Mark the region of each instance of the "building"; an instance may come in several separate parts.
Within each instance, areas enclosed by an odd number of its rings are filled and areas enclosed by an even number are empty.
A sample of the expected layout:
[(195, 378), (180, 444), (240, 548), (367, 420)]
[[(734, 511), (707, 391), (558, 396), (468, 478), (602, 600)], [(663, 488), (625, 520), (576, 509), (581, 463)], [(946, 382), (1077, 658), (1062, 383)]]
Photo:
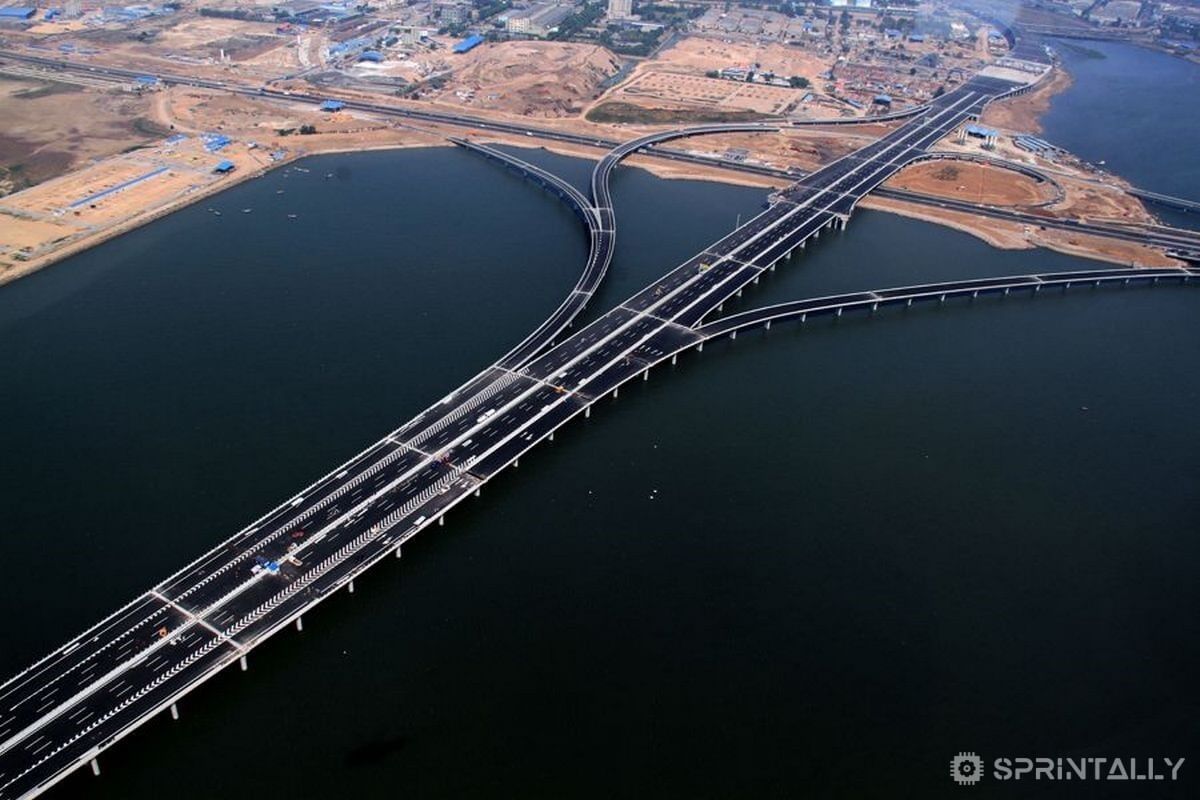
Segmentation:
[(2, 7), (0, 10), (0, 20), (28, 20), (34, 17), (36, 13), (36, 8), (30, 7)]
[(393, 33), (397, 36), (397, 41), (402, 45), (410, 46), (415, 45), (421, 40), (421, 33), (420, 29), (412, 25), (397, 25), (392, 28)]
[(334, 112), (342, 110), (345, 105), (342, 101), (332, 100), (326, 100), (320, 104), (319, 109), (324, 112)]
[(216, 166), (213, 171), (218, 174), (227, 174), (235, 169), (235, 164), (229, 160), (221, 160)]
[(632, 0), (609, 0), (607, 10), (607, 16), (612, 20), (627, 19), (632, 16)]
[(557, 30), (559, 25), (574, 13), (574, 8), (570, 6), (535, 4), (528, 8), (510, 12), (507, 17), (506, 30), (511, 33), (524, 34), (539, 37), (544, 37)]
[(436, 17), (445, 25), (464, 25), (470, 21), (472, 8), (469, 3), (458, 2), (454, 0), (441, 1), (434, 4)]
[(477, 35), (473, 35), (456, 44), (452, 49), (455, 54), (462, 54), (468, 52), (484, 42), (484, 37)]

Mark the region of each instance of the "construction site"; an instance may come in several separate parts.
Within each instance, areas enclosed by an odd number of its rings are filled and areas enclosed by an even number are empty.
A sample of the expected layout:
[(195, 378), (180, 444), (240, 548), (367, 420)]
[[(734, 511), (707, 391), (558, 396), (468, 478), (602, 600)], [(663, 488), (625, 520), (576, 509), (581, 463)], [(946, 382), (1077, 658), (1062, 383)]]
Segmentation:
[[(78, 3), (51, 17), (41, 13), (0, 29), (0, 49), (84, 65), (142, 71), (146, 74), (120, 82), (81, 70), (56, 71), (0, 57), (0, 221), (0, 283), (274, 167), (317, 152), (438, 145), (464, 128), (345, 109), (344, 100), (467, 114), (500, 121), (534, 120), (545, 129), (621, 142), (647, 131), (702, 122), (766, 120), (780, 123), (780, 133), (715, 135), (687, 143), (687, 149), (717, 161), (756, 165), (795, 177), (829, 163), (888, 131), (889, 121), (867, 122), (915, 107), (955, 85), (1004, 52), (1003, 39), (984, 22), (910, 14), (896, 19), (858, 9), (816, 9), (794, 18), (763, 10), (710, 8), (686, 21), (651, 57), (630, 59), (592, 41), (552, 41), (536, 36), (495, 35), (496, 20), (477, 9), (432, 2), (370, 10), (296, 3), (268, 6), (218, 5), (115, 9)], [(964, 160), (910, 166), (892, 184), (920, 194), (1015, 208), (1055, 218), (1146, 223), (1154, 219), (1119, 180), (1037, 138), (1039, 115), (1070, 78), (1055, 69), (1035, 91), (991, 106), (978, 125), (940, 143), (938, 150)], [(867, 203), (969, 230), (1005, 247), (1046, 245), (1127, 263), (1159, 263), (1160, 251), (1021, 228), (1006, 231), (992, 221), (872, 198)], [(780, 188), (780, 178), (636, 156), (629, 162), (662, 175)], [(466, 132), (483, 140), (518, 142), (594, 159), (596, 148), (475, 129)], [(170, 84), (155, 76), (185, 74), (220, 86), (269, 88), (271, 96)], [(328, 109), (286, 97), (315, 93), (331, 99)], [(849, 118), (864, 120), (848, 128), (812, 124)], [(466, 24), (488, 36), (446, 34)]]

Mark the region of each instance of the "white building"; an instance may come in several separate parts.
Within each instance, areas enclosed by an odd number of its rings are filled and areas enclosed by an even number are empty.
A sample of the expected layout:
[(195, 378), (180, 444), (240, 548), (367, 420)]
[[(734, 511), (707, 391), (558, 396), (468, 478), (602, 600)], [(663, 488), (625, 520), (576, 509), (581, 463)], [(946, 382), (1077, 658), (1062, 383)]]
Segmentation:
[(607, 16), (611, 19), (629, 19), (632, 15), (632, 0), (609, 0)]

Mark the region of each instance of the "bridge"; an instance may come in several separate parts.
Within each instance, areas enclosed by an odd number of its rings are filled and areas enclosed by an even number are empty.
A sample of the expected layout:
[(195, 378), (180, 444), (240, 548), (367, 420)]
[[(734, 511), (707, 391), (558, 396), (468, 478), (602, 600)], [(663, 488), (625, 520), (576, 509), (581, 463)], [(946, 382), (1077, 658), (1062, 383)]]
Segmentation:
[[(302, 626), (303, 616), (340, 589), (354, 590), (354, 579), (383, 559), (400, 557), (404, 543), (428, 527), (444, 524), (448, 511), (480, 493), (483, 485), (577, 416), (589, 417), (592, 404), (661, 361), (716, 335), (737, 333), (728, 320), (703, 321), (726, 302), (828, 227), (844, 223), (862, 197), (992, 99), (1014, 89), (1010, 82), (980, 77), (943, 96), (898, 129), (785, 189), (763, 212), (578, 331), (553, 344), (587, 301), (568, 299), (537, 332), (471, 380), (98, 623), (0, 685), (0, 799), (35, 796), (84, 763), (99, 773), (98, 754), (164, 710), (176, 715), (177, 700), (235, 662), (246, 670), (250, 651), (289, 625)], [(529, 164), (520, 167), (575, 206), (591, 232), (616, 231), (606, 178), (623, 154), (596, 166), (590, 212), (580, 194)], [(611, 240), (605, 256), (594, 244), (574, 293), (589, 295), (611, 260)], [(798, 310), (775, 307), (769, 318), (742, 318), (745, 327), (794, 316)], [(990, 290), (960, 282), (942, 293)], [(624, 155), (655, 143), (642, 139), (622, 147)], [(871, 303), (892, 299), (884, 289)], [(845, 297), (844, 309), (864, 300)]]

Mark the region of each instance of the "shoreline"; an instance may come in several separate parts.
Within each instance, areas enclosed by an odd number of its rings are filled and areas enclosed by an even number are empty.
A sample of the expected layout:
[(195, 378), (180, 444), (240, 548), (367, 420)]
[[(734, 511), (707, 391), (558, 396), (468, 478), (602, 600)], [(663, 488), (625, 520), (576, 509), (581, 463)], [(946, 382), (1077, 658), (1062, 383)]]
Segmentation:
[[(284, 158), (233, 174), (147, 210), (139, 212), (90, 234), (86, 233), (44, 255), (16, 263), (0, 277), (1, 287), (107, 242), (186, 207), (280, 168), (294, 165), (310, 157), (344, 153), (411, 149), (425, 147), (454, 147), (440, 128), (424, 129), (409, 125), (374, 129), (367, 134), (383, 132), (390, 140), (381, 142), (345, 142), (346, 133), (333, 132), (319, 136), (339, 136), (343, 139), (322, 144), (306, 137), (305, 148), (290, 152)], [(1126, 248), (1104, 248), (1061, 242), (1055, 236), (1019, 236), (1013, 230), (1001, 231), (993, 220), (978, 219), (966, 214), (943, 214), (934, 209), (903, 201), (868, 198), (865, 207), (945, 226), (975, 236), (999, 249), (1021, 249), (1042, 246), (1064, 253), (1123, 264), (1131, 263)], [(1049, 107), (1053, 97), (1068, 88), (1074, 81), (1060, 64), (1048, 80), (1032, 92), (988, 109), (983, 120), (1002, 120), (1007, 128), (1018, 127), (1040, 133), (1039, 118)], [(626, 163), (666, 180), (698, 180), (770, 190), (780, 189), (781, 181), (772, 177), (730, 172), (717, 167), (663, 161), (634, 154)], [(598, 149), (552, 140), (530, 139), (491, 131), (477, 131), (476, 139), (530, 149), (541, 149), (565, 156), (597, 160)], [(1147, 267), (1153, 262), (1179, 263), (1152, 249), (1143, 247), (1140, 251), (1158, 256), (1145, 258)]]

